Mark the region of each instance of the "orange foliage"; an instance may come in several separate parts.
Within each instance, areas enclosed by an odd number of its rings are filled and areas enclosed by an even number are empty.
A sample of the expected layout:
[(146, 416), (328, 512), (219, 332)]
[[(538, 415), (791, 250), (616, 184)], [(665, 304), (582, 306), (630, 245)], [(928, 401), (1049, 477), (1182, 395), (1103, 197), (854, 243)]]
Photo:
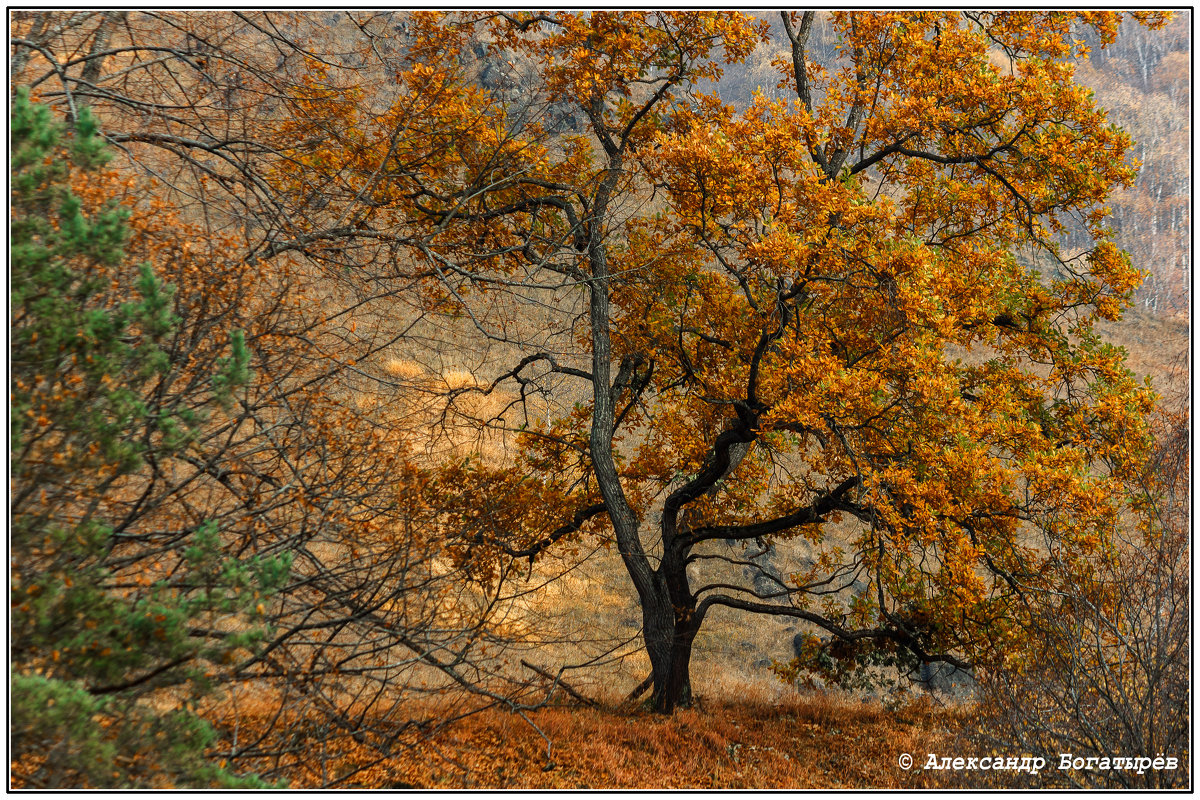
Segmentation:
[[(1120, 475), (1145, 460), (1153, 395), (1093, 332), (1097, 321), (1118, 319), (1142, 277), (1103, 227), (1112, 192), (1131, 183), (1130, 141), (1074, 80), (1075, 25), (1089, 25), (1102, 43), (1111, 42), (1121, 17), (1113, 12), (833, 12), (834, 56), (821, 62), (804, 54), (813, 13), (784, 15), (793, 56), (777, 63), (781, 84), (796, 92), (793, 102), (758, 97), (740, 112), (696, 91), (696, 85), (747, 54), (764, 30), (743, 15), (682, 12), (424, 15), (422, 36), (463, 44), (472, 24), (491, 55), (518, 54), (541, 108), (561, 104), (583, 113), (591, 143), (575, 132), (553, 137), (506, 102), (462, 89), (476, 110), (459, 149), (399, 177), (430, 232), (418, 246), (432, 296), (466, 313), (483, 333), (494, 306), (467, 292), (533, 284), (532, 274), (589, 304), (575, 335), (591, 358), (590, 373), (549, 362), (552, 370), (580, 381), (591, 402), (532, 432), (586, 458), (545, 461), (545, 476), (570, 488), (576, 511), (602, 498), (643, 608), (658, 692), (709, 609), (717, 605), (802, 617), (838, 637), (867, 637), (922, 658), (953, 652), (965, 660), (999, 665), (1020, 647), (1021, 582), (1048, 580), (1047, 564), (1063, 557), (1079, 571), (1107, 547), (1124, 503)], [(810, 592), (792, 584), (767, 597), (701, 567), (735, 557), (718, 543), (764, 540), (807, 539), (815, 548)], [(514, 541), (537, 540), (549, 526), (541, 481), (525, 478), (534, 459), (514, 464), (493, 512)], [(1069, 253), (1059, 242), (1071, 222), (1086, 230), (1086, 247)], [(500, 339), (536, 361), (538, 348), (497, 323)], [(830, 530), (854, 519), (849, 534)]]
[[(175, 344), (172, 393), (201, 393), (232, 328), (244, 328), (257, 360), (245, 404), (210, 420), (198, 451), (171, 467), (178, 494), (146, 523), (217, 516), (230, 551), (296, 551), (295, 583), (263, 612), (282, 630), (267, 655), (230, 666), (230, 673), (281, 683), (301, 704), (280, 715), (224, 709), (217, 716), (272, 737), (293, 729), (321, 740), (323, 758), (279, 767), (303, 785), (413, 783), (488, 786), (733, 786), (900, 785), (882, 736), (853, 739), (868, 725), (916, 744), (935, 722), (926, 711), (903, 723), (872, 710), (717, 708), (653, 720), (641, 715), (543, 710), (532, 717), (562, 746), (555, 769), (540, 772), (538, 734), (518, 718), (488, 712), (430, 742), (386, 738), (389, 726), (409, 710), (405, 690), (442, 692), (481, 642), (497, 642), (498, 587), (519, 559), (613, 528), (659, 646), (690, 641), (712, 603), (800, 617), (840, 636), (850, 633), (1003, 665), (1020, 645), (1020, 581), (1050, 581), (1052, 561), (1074, 578), (1107, 550), (1122, 510), (1121, 475), (1145, 461), (1152, 394), (1093, 333), (1097, 321), (1119, 319), (1141, 277), (1105, 231), (1106, 202), (1134, 176), (1125, 158), (1132, 144), (1074, 81), (1072, 25), (1092, 24), (1101, 43), (1112, 40), (1120, 16), (1107, 12), (836, 12), (830, 19), (840, 38), (829, 62), (781, 59), (777, 75), (796, 100), (757, 99), (738, 112), (697, 89), (763, 40), (765, 26), (741, 14), (703, 10), (529, 14), (413, 12), (400, 39), (361, 24), (352, 57), (392, 53), (360, 71), (222, 14), (139, 16), (115, 37), (230, 38), (220, 60), (187, 56), (183, 79), (114, 55), (112, 94), (96, 101), (98, 115), (135, 162), (171, 177), (151, 190), (114, 174), (77, 190), (93, 205), (114, 192), (136, 209), (130, 254), (159, 268), (191, 325)], [(766, 538), (805, 540), (815, 557), (787, 577), (790, 595), (776, 604), (701, 567), (731, 557), (720, 542)], [(408, 316), (476, 334), (487, 359), (512, 359), (481, 378), (411, 368), (388, 349), (411, 330)], [(517, 454), (508, 458), (411, 456), (416, 429), (460, 424), (493, 429)], [(469, 49), (506, 62), (534, 88), (526, 106), (481, 85), (469, 71)], [(543, 419), (522, 418), (534, 367), (575, 384)], [(1087, 231), (1086, 249), (1068, 252), (1054, 242), (1074, 219)], [(566, 106), (585, 129), (555, 130), (547, 110)], [(652, 653), (658, 680), (688, 655)], [(442, 742), (464, 766), (422, 760)], [(531, 306), (553, 321), (553, 336), (522, 315)], [(378, 760), (401, 744), (418, 747), (402, 761)], [(61, 43), (62, 58), (86, 50), (85, 37)], [(142, 99), (174, 109), (141, 117)], [(128, 507), (142, 483), (111, 495)], [(662, 709), (687, 700), (682, 680)], [(314, 732), (330, 719), (347, 735)], [(113, 298), (130, 289), (114, 275)], [(221, 148), (202, 137), (226, 131)]]

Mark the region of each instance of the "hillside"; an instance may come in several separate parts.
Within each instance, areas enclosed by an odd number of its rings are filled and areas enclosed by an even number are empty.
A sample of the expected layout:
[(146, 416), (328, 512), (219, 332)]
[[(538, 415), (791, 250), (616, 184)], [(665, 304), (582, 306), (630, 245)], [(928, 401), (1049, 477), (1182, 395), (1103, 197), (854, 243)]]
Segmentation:
[[(1190, 783), (1190, 117), (1190, 12), (930, 11), (363, 11), (19, 10), (10, 17), (10, 675), (12, 788), (722, 789), (1019, 787), (1168, 788)], [(922, 770), (925, 753), (1051, 758), (1066, 751), (1108, 764), (1035, 776)], [(1130, 771), (1124, 756), (1173, 761)]]

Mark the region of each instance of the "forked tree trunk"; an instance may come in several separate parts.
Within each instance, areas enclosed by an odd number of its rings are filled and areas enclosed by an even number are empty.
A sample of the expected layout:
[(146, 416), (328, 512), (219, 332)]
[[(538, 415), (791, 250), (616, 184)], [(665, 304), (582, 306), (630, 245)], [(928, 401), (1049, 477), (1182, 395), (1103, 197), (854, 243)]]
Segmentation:
[[(675, 547), (675, 511), (664, 518), (664, 555), (658, 570), (653, 568), (639, 536), (640, 522), (626, 497), (616, 465), (612, 440), (616, 417), (615, 403), (622, 381), (629, 381), (628, 374), (614, 388), (608, 265), (602, 225), (595, 223), (588, 233), (587, 253), (592, 275), (589, 285), (589, 321), (591, 325), (593, 409), (590, 450), (597, 484), (608, 511), (621, 557), (636, 589), (643, 612), (643, 637), (651, 661), (653, 685), (652, 703), (655, 710), (665, 713), (691, 703), (690, 668), (691, 648), (699, 622), (694, 618), (695, 600), (689, 589), (686, 572), (686, 553)], [(607, 147), (610, 168), (595, 195), (592, 211), (594, 220), (605, 220), (608, 204), (622, 170), (623, 151), (610, 143)], [(622, 362), (621, 372), (634, 366)], [(593, 124), (599, 111), (592, 109)]]

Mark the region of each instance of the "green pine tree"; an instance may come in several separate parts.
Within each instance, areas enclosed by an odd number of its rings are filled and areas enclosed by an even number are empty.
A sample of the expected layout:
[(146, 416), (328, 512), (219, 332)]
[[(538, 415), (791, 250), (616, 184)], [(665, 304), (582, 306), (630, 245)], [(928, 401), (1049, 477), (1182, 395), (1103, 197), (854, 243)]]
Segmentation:
[[(86, 107), (70, 132), (22, 90), (14, 98), (11, 117), (10, 388), (11, 759), (36, 765), (30, 784), (46, 787), (262, 787), (255, 777), (238, 776), (211, 760), (215, 731), (190, 709), (195, 699), (210, 689), (212, 668), (253, 647), (267, 633), (257, 621), (263, 599), (283, 583), (291, 566), (288, 557), (239, 560), (222, 552), (220, 533), (213, 522), (180, 523), (177, 530), (132, 531), (122, 520), (105, 519), (106, 495), (138, 486), (166, 457), (189, 446), (212, 411), (225, 408), (251, 377), (242, 333), (232, 332), (233, 350), (212, 379), (212, 395), (199, 404), (156, 403), (154, 390), (168, 382), (173, 366), (163, 345), (185, 320), (176, 318), (171, 291), (147, 264), (133, 266), (124, 255), (128, 212), (112, 203), (89, 217), (68, 184), (74, 170), (98, 170), (109, 158)], [(111, 273), (135, 274), (136, 294), (120, 304), (104, 299)], [(246, 623), (219, 635), (197, 634), (201, 621), (221, 617)], [(152, 580), (136, 581), (139, 564), (152, 558), (173, 565)]]

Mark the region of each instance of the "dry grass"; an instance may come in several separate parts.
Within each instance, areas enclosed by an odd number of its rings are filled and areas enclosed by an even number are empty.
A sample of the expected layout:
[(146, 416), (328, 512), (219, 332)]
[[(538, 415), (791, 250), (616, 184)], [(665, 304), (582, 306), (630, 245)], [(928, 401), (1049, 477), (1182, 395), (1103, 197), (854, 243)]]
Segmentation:
[(390, 358), (384, 362), (383, 366), (384, 372), (392, 377), (409, 381), (415, 381), (420, 378), (425, 374), (424, 368), (420, 365), (410, 360), (398, 358)]
[[(513, 602), (514, 625), (533, 633), (523, 656), (552, 672), (603, 655), (615, 642), (630, 641), (604, 663), (566, 671), (564, 678), (583, 693), (607, 704), (602, 709), (551, 707), (528, 714), (528, 722), (519, 715), (493, 709), (467, 718), (388, 760), (376, 763), (370, 751), (351, 741), (314, 737), (305, 750), (321, 755), (298, 762), (287, 773), (293, 788), (320, 786), (383, 788), (403, 785), (447, 789), (546, 789), (931, 788), (940, 776), (897, 768), (898, 755), (911, 752), (919, 767), (926, 752), (955, 753), (956, 733), (966, 727), (967, 710), (931, 707), (922, 700), (891, 712), (878, 703), (838, 694), (801, 693), (779, 682), (770, 672), (769, 661), (787, 661), (797, 623), (714, 611), (696, 642), (691, 674), (702, 705), (664, 717), (618, 706), (623, 696), (646, 676), (649, 664), (639, 646), (640, 612), (623, 565), (613, 551), (589, 553), (586, 541), (577, 556), (557, 552), (540, 563), (518, 591), (533, 591)], [(414, 433), (432, 436), (428, 458), (473, 451), (499, 463), (508, 444), (498, 431), (481, 432), (478, 423), (502, 414), (514, 396), (503, 391), (483, 394), (488, 381), (481, 370), (445, 363), (427, 365), (398, 355), (380, 363), (381, 371), (432, 398), (427, 407), (404, 408)], [(1169, 384), (1176, 355), (1187, 342), (1186, 323), (1134, 313), (1104, 333), (1130, 353), (1130, 368)], [(781, 544), (780, 564), (807, 554)], [(453, 394), (450, 410), (440, 402)], [(541, 581), (551, 581), (541, 590), (531, 590)], [(308, 724), (297, 718), (297, 731)]]
[(1116, 323), (1102, 322), (1097, 327), (1100, 334), (1108, 341), (1125, 349), (1128, 355), (1127, 365), (1138, 377), (1151, 376), (1156, 389), (1164, 395), (1186, 388), (1190, 382), (1187, 356), (1190, 340), (1189, 324), (1185, 317), (1154, 314), (1139, 308), (1128, 309), (1121, 321)]
[(963, 712), (933, 708), (923, 700), (895, 711), (836, 695), (813, 694), (774, 704), (747, 699), (714, 701), (667, 716), (629, 709), (548, 707), (528, 714), (528, 719), (495, 708), (469, 718), (389, 760), (372, 764), (367, 754), (331, 743), (321, 747), (328, 756), (319, 772), (315, 759), (297, 767), (290, 777), (293, 788), (317, 785), (323, 777), (346, 775), (343, 788), (532, 789), (701, 789), (930, 788), (934, 776), (898, 767), (899, 754), (912, 753), (919, 765), (925, 752), (949, 752)]

